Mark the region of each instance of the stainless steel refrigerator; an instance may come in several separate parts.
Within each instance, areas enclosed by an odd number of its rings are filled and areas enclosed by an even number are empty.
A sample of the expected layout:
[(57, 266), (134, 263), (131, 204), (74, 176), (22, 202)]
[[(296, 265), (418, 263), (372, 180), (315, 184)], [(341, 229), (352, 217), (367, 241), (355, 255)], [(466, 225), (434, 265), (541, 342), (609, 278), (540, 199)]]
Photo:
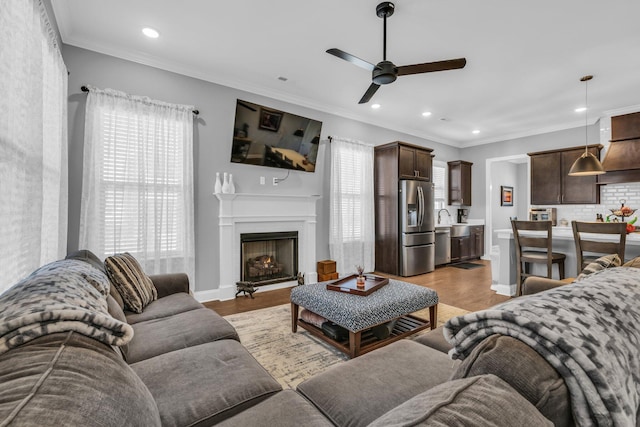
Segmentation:
[(435, 269), (435, 244), (434, 203), (434, 187), (433, 183), (415, 180), (401, 180), (399, 190), (400, 242), (400, 276), (411, 276), (430, 272)]

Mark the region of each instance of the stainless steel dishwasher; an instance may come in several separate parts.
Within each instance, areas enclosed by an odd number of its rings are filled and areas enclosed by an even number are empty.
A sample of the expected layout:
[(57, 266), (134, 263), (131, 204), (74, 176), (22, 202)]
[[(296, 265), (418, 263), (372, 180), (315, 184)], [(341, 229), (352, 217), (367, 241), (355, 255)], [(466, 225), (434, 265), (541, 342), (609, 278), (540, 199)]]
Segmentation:
[(436, 227), (435, 234), (435, 266), (451, 263), (451, 231), (450, 227)]

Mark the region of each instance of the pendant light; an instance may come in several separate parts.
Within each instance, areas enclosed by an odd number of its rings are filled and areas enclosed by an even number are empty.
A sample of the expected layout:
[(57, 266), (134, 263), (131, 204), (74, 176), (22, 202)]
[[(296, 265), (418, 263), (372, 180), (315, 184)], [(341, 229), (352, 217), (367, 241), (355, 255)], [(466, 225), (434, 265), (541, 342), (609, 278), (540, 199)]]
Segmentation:
[(587, 176), (604, 174), (605, 172), (600, 162), (596, 156), (588, 151), (588, 120), (587, 122), (588, 113), (587, 82), (593, 78), (593, 75), (588, 75), (581, 78), (580, 81), (585, 83), (585, 151), (573, 164), (569, 172), (568, 176)]

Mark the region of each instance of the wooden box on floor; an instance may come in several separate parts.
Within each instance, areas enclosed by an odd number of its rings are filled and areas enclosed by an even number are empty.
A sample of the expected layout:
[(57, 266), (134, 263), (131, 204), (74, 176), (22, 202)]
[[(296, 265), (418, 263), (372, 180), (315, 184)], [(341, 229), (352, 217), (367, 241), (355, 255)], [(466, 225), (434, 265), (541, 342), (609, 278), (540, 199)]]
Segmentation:
[(334, 273), (321, 274), (323, 273), (318, 273), (318, 281), (320, 282), (332, 280), (335, 280), (339, 278), (339, 276), (337, 272), (332, 272)]
[[(320, 275), (324, 275), (329, 274), (336, 273), (336, 262), (332, 260), (325, 260), (321, 261), (317, 261), (317, 273)], [(328, 279), (326, 280), (330, 280), (332, 279)]]

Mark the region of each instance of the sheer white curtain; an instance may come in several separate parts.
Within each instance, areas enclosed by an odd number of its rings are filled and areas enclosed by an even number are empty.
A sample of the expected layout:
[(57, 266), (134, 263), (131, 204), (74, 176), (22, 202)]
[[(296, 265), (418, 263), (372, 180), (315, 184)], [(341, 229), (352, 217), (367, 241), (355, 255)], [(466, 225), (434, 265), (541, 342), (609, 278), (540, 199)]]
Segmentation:
[(193, 288), (195, 270), (193, 156), (193, 107), (166, 103), (109, 89), (101, 90), (90, 86), (86, 105), (82, 197), (81, 202), (80, 247), (89, 249), (102, 258), (116, 253), (129, 252), (138, 260), (147, 274), (186, 272)]
[(36, 0), (1, 0), (0, 9), (0, 293), (42, 264), (64, 257), (66, 250), (67, 228), (67, 173), (68, 167), (67, 144), (67, 72), (43, 4)]
[(375, 266), (374, 193), (374, 148), (358, 141), (333, 137), (331, 144), (330, 220), (330, 257), (336, 261), (338, 271), (344, 274), (353, 273), (356, 265), (364, 266), (365, 271), (373, 271)]

